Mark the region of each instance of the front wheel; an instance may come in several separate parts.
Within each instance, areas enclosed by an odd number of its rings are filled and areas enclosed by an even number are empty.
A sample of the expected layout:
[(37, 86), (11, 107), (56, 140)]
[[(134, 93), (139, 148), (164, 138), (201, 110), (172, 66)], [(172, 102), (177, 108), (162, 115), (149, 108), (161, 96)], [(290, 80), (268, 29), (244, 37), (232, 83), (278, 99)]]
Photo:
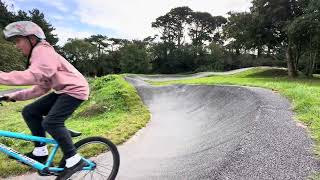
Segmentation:
[(92, 179), (96, 180), (100, 179), (107, 180), (114, 180), (118, 172), (120, 163), (120, 159), (118, 151), (115, 145), (109, 140), (105, 138), (99, 137), (88, 137), (77, 142), (75, 145), (78, 154), (84, 158), (90, 160), (96, 164), (95, 168), (91, 170), (84, 170), (77, 173), (73, 175), (70, 179)]

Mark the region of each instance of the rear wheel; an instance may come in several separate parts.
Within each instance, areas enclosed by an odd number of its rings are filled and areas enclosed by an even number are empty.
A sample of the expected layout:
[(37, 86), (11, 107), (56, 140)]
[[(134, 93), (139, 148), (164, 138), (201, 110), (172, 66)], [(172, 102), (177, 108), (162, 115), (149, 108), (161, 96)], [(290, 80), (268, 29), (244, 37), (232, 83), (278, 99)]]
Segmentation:
[(95, 163), (96, 167), (92, 170), (84, 170), (74, 174), (70, 179), (74, 180), (75, 179), (83, 179), (87, 180), (91, 179), (98, 180), (102, 179), (105, 180), (114, 180), (118, 172), (120, 163), (120, 159), (118, 151), (116, 147), (110, 140), (100, 137), (90, 137), (83, 139), (76, 143), (75, 144), (76, 149), (78, 154), (86, 159), (88, 159)]

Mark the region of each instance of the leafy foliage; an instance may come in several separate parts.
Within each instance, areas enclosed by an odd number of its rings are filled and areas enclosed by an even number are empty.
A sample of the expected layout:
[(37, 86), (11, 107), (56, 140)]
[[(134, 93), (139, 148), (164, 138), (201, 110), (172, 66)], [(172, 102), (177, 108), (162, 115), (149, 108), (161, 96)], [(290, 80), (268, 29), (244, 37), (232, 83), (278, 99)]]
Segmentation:
[[(63, 55), (81, 72), (87, 76), (98, 77), (108, 74), (119, 73), (180, 73), (196, 71), (204, 71), (227, 70), (251, 66), (267, 65), (287, 67), (289, 76), (296, 77), (298, 70), (303, 71), (307, 76), (311, 77), (313, 73), (320, 71), (319, 44), (319, 2), (315, 0), (253, 0), (252, 5), (249, 12), (228, 12), (228, 18), (220, 16), (213, 16), (207, 12), (196, 12), (186, 6), (177, 7), (157, 18), (150, 25), (160, 32), (154, 36), (149, 36), (142, 40), (131, 40), (108, 37), (101, 34), (94, 35), (84, 39), (71, 39), (62, 47), (55, 46), (56, 50)], [(50, 43), (54, 45), (57, 41), (56, 35), (52, 34), (54, 27), (46, 21), (44, 14), (36, 9), (26, 12), (21, 10), (16, 13), (8, 10), (8, 6), (0, 0), (0, 28), (8, 23), (17, 20), (31, 20), (37, 23), (43, 28)], [(1, 61), (4, 69), (9, 70), (20, 67), (23, 61), (9, 65), (5, 56)], [(8, 43), (3, 43), (3, 48), (10, 57), (10, 63), (15, 56), (13, 50)]]
[(23, 70), (25, 67), (26, 61), (25, 59), (20, 52), (18, 52), (12, 43), (5, 40), (4, 41), (2, 31), (0, 28), (0, 71), (6, 71), (19, 70)]
[(64, 45), (63, 49), (64, 55), (78, 70), (82, 72), (86, 75), (90, 75), (91, 74), (95, 71), (96, 66), (96, 60), (95, 55), (97, 51), (96, 50), (95, 46), (88, 42), (84, 40), (78, 39), (69, 39), (67, 43)]
[(133, 43), (129, 43), (125, 45), (119, 49), (120, 55), (120, 67), (122, 72), (125, 73), (130, 73), (128, 72), (135, 73), (148, 73), (150, 70), (150, 61), (149, 54), (148, 54), (146, 46), (141, 42), (137, 42)]
[(39, 25), (43, 30), (46, 36), (46, 40), (51, 44), (55, 46), (58, 41), (57, 35), (53, 34), (52, 35), (52, 31), (56, 29), (45, 19), (45, 15), (37, 9), (34, 9), (27, 12), (20, 10), (16, 13), (12, 12), (8, 10), (8, 6), (4, 2), (0, 0), (0, 26), (1, 30), (3, 28), (10, 23), (17, 21), (21, 21), (25, 20), (32, 21)]

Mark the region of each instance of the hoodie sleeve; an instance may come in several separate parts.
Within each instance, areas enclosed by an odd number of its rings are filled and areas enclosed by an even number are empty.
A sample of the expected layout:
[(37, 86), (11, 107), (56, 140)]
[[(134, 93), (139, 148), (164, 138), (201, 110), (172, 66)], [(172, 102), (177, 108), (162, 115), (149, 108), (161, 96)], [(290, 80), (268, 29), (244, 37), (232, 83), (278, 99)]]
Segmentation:
[(19, 91), (13, 93), (5, 94), (5, 96), (9, 96), (10, 98), (15, 100), (18, 101), (22, 101), (32, 99), (43, 95), (47, 93), (50, 89), (50, 88), (45, 87), (38, 85), (36, 85), (31, 88), (32, 89), (27, 89)]
[(8, 73), (0, 72), (0, 84), (9, 85), (37, 85), (30, 90), (22, 91), (19, 93), (18, 97), (24, 97), (21, 99), (29, 99), (29, 97), (36, 97), (40, 94), (44, 94), (43, 92), (51, 89), (51, 77), (57, 72), (59, 61), (55, 58), (56, 56), (54, 49), (50, 46), (40, 44), (40, 45), (36, 46), (33, 51), (30, 60), (31, 65), (27, 70), (23, 71), (13, 71)]
[(32, 53), (30, 60), (31, 65), (30, 66), (27, 70), (23, 71), (14, 71), (6, 73), (4, 72), (0, 72), (0, 84), (7, 85), (42, 85), (47, 83), (50, 79), (57, 71), (59, 62), (58, 61), (55, 57), (56, 57), (54, 49), (52, 47), (44, 45), (40, 45), (40, 46), (35, 47)]
[(31, 71), (28, 69), (29, 70), (21, 71), (14, 71), (6, 73), (7, 72), (0, 72), (0, 84), (7, 85), (35, 85), (36, 83), (36, 79)]

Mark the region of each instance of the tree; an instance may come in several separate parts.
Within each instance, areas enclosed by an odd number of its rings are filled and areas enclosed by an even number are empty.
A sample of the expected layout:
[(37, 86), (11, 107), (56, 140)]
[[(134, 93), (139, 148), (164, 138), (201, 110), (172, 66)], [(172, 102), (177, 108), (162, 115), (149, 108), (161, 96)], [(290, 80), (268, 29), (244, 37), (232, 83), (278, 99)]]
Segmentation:
[(224, 70), (224, 65), (223, 58), (225, 55), (224, 47), (219, 44), (214, 43), (210, 43), (206, 48), (207, 48), (209, 53), (207, 59), (206, 66), (205, 64), (206, 69), (204, 69), (205, 71), (212, 70), (210, 71)]
[(214, 33), (217, 28), (220, 27), (227, 22), (227, 20), (221, 16), (218, 16), (214, 17), (210, 14), (206, 12), (192, 12), (191, 15), (190, 20), (189, 35), (191, 38), (193, 45), (200, 46), (206, 41), (211, 42), (214, 40)]
[[(46, 36), (46, 40), (52, 45), (55, 46), (58, 41), (57, 35), (51, 33), (56, 29), (45, 19), (45, 18), (44, 14), (37, 9), (32, 9), (34, 10), (29, 11), (30, 15), (30, 19), (29, 18), (25, 20), (30, 20), (38, 25), (42, 28)], [(25, 15), (22, 11), (21, 14), (23, 14), (22, 17)], [(23, 20), (22, 18), (21, 20)]]
[(103, 35), (99, 34), (97, 35), (93, 35), (85, 40), (89, 42), (97, 47), (97, 59), (99, 59), (102, 53), (103, 54), (105, 49), (106, 48), (110, 45), (107, 42), (106, 44), (107, 38), (107, 37)]
[(129, 43), (129, 41), (125, 39), (115, 38), (108, 38), (108, 42), (109, 40), (110, 42), (109, 44), (111, 48), (111, 52), (115, 52), (113, 51), (120, 47), (126, 44), (127, 43)]
[(0, 0), (0, 71), (2, 71), (23, 70), (25, 68), (26, 60), (22, 55), (23, 54), (19, 53), (12, 43), (5, 40), (2, 38), (4, 37), (2, 29), (11, 22), (15, 21), (15, 14), (9, 11), (8, 7), (5, 3)]
[[(303, 15), (297, 18), (289, 25), (287, 29), (288, 35), (291, 40), (293, 44), (293, 48), (299, 49), (299, 53), (300, 57), (303, 53), (309, 58), (305, 67), (305, 74), (310, 77), (313, 73), (316, 66), (316, 60), (319, 58), (320, 44), (320, 2), (315, 0), (311, 0), (308, 7)], [(296, 58), (294, 63), (298, 65), (298, 58)]]
[(15, 21), (22, 21), (29, 20), (30, 22), (31, 19), (28, 14), (27, 12), (20, 10), (19, 10), (17, 15), (15, 17)]
[(165, 42), (174, 43), (178, 46), (181, 46), (183, 42), (184, 36), (184, 31), (186, 26), (189, 22), (189, 19), (191, 15), (192, 11), (189, 7), (185, 6), (181, 7), (179, 7), (171, 9), (170, 12), (167, 13), (163, 16), (158, 17), (155, 22), (152, 22), (152, 27), (160, 29), (161, 35), (160, 39), (161, 39)]
[[(161, 72), (171, 72), (172, 67), (177, 67), (178, 60), (173, 58), (179, 56), (173, 53), (177, 53), (176, 48), (180, 48), (183, 44), (184, 36), (185, 32), (185, 26), (190, 23), (189, 20), (192, 10), (188, 7), (178, 7), (172, 9), (167, 13), (163, 16), (158, 17), (155, 22), (152, 23), (152, 27), (160, 29), (161, 34), (160, 39), (163, 40), (163, 43), (157, 43), (152, 46), (152, 52), (154, 52), (154, 57), (152, 60), (153, 68), (158, 70)], [(167, 71), (164, 70), (167, 69)]]
[(125, 45), (119, 49), (120, 55), (120, 67), (122, 72), (125, 73), (145, 73), (149, 72), (151, 67), (150, 64), (150, 57), (148, 53), (146, 48), (145, 43), (144, 43), (140, 41), (136, 41), (132, 43), (129, 43)]
[(0, 0), (0, 28), (3, 28), (10, 23), (17, 21), (32, 21), (40, 26), (43, 30), (46, 36), (46, 40), (52, 45), (56, 47), (56, 44), (58, 41), (57, 35), (56, 35), (51, 32), (55, 30), (55, 29), (45, 18), (44, 14), (37, 9), (32, 9), (34, 10), (29, 11), (29, 15), (26, 11), (19, 10), (17, 14), (14, 13), (9, 11), (7, 5)]
[(185, 6), (183, 7), (179, 7), (171, 9), (172, 10), (168, 13), (172, 20), (171, 25), (175, 36), (174, 38), (177, 42), (178, 47), (180, 47), (182, 45), (182, 41), (185, 37), (184, 36), (184, 31), (186, 26), (189, 22), (192, 11), (189, 7)]
[(235, 51), (238, 55), (240, 54), (240, 50), (243, 49), (245, 50), (250, 49), (254, 47), (252, 37), (253, 39), (254, 32), (252, 28), (251, 27), (253, 23), (253, 18), (251, 13), (244, 12), (238, 13), (234, 13), (230, 12), (227, 14), (231, 17), (228, 18), (228, 22), (226, 24), (223, 28), (224, 37), (228, 42), (229, 40), (228, 47), (230, 48), (235, 50)]
[(67, 60), (71, 63), (81, 72), (86, 75), (96, 75), (96, 64), (97, 64), (95, 60), (94, 55), (96, 51), (96, 47), (90, 43), (84, 40), (78, 39), (69, 39), (62, 49)]
[(291, 77), (295, 77), (297, 74), (297, 68), (294, 62), (295, 57), (298, 55), (293, 52), (297, 52), (293, 48), (293, 44), (292, 40), (288, 37), (288, 33), (286, 31), (288, 25), (296, 18), (302, 15), (304, 6), (305, 7), (307, 0), (280, 0), (276, 1), (272, 0), (253, 0), (252, 2), (253, 6), (251, 7), (251, 11), (257, 18), (261, 20), (261, 24), (260, 29), (263, 29), (268, 32), (272, 35), (271, 39), (277, 42), (277, 46), (281, 46), (281, 47), (286, 49), (286, 56), (288, 71), (288, 75)]
[(216, 16), (214, 17), (216, 22), (215, 23), (217, 26), (215, 30), (214, 29), (214, 34), (212, 38), (212, 41), (209, 43), (218, 43), (222, 45), (223, 43), (224, 45), (223, 32), (223, 26), (227, 23), (227, 19), (225, 17), (221, 16)]
[(3, 39), (2, 29), (0, 27), (0, 71), (7, 71), (5, 72), (16, 70), (22, 70), (24, 69), (26, 64), (26, 59), (21, 55), (23, 54), (19, 53), (12, 43), (7, 41)]
[(5, 3), (0, 0), (0, 29), (2, 29), (8, 24), (14, 20), (14, 14), (12, 12), (8, 11), (8, 7)]
[(161, 33), (160, 39), (164, 41), (165, 42), (170, 42), (168, 43), (174, 42), (174, 37), (175, 35), (173, 29), (170, 25), (172, 20), (169, 14), (166, 14), (166, 15), (158, 17), (155, 22), (152, 22), (152, 27), (160, 29), (160, 33)]

